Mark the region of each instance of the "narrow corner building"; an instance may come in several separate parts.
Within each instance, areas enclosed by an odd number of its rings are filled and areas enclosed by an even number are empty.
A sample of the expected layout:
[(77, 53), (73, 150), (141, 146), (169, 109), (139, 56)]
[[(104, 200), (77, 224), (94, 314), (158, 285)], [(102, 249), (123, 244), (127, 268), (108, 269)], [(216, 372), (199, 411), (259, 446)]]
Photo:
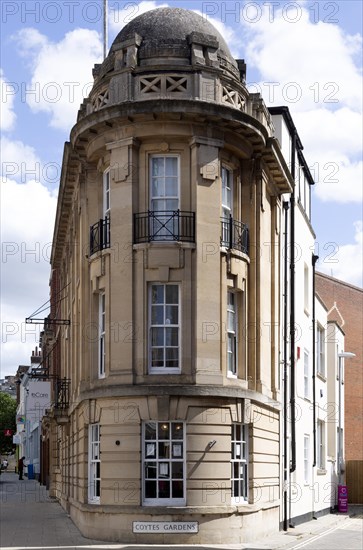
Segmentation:
[(291, 193), (293, 180), (275, 135), (271, 116), (259, 94), (249, 94), (245, 86), (245, 61), (234, 59), (222, 35), (198, 14), (177, 8), (160, 8), (136, 17), (120, 31), (103, 63), (94, 67), (94, 84), (65, 146), (51, 261), (51, 312), (42, 343), (49, 370), (57, 380), (54, 405), (43, 420), (43, 442), (49, 473), (49, 489), (61, 502), (86, 537), (132, 543), (238, 543), (279, 529), (281, 476), (279, 462), (281, 391), (280, 367), (282, 195)]

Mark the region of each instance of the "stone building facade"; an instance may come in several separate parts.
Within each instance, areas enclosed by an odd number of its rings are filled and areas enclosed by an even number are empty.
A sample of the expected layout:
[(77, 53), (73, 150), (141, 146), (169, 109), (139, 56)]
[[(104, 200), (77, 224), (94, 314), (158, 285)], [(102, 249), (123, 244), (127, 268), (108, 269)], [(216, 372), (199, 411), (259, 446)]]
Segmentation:
[(181, 9), (160, 8), (139, 16), (123, 28), (115, 40), (105, 61), (94, 68), (94, 87), (79, 111), (78, 119), (65, 146), (51, 261), (51, 313), (42, 337), (45, 370), (62, 383), (55, 388), (55, 402), (43, 422), (43, 453), (50, 469), (47, 481), (52, 495), (58, 497), (85, 536), (112, 541), (143, 543), (238, 543), (280, 528), (280, 475), (279, 460), (281, 381), (280, 363), (282, 194), (291, 192), (293, 180), (275, 135), (271, 117), (259, 94), (249, 94), (245, 86), (245, 63), (234, 60), (222, 36), (202, 17)]

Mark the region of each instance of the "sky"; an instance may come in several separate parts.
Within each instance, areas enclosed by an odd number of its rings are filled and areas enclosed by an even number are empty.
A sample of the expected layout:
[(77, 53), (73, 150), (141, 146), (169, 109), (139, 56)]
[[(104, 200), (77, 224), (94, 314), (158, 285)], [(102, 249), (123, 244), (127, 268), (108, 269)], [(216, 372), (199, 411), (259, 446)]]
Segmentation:
[[(312, 222), (316, 235), (315, 252), (320, 256), (316, 269), (362, 288), (363, 245), (362, 208), (362, 2), (358, 0), (332, 1), (195, 1), (133, 1), (108, 0), (109, 10), (108, 20), (109, 48), (120, 29), (137, 15), (160, 6), (178, 7), (195, 10), (211, 21), (225, 38), (235, 58), (245, 59), (247, 66), (247, 87), (252, 92), (260, 92), (267, 105), (285, 105), (289, 107), (304, 148), (304, 154), (315, 181), (312, 197)], [(92, 67), (103, 60), (103, 0), (1, 0), (0, 98), (1, 116), (1, 365), (0, 378), (16, 373), (19, 364), (29, 364), (31, 352), (38, 344), (41, 325), (27, 325), (24, 320), (46, 303), (49, 297), (50, 255), (64, 143), (68, 139), (80, 105), (92, 87)], [(46, 309), (37, 316), (44, 318), (50, 312)]]

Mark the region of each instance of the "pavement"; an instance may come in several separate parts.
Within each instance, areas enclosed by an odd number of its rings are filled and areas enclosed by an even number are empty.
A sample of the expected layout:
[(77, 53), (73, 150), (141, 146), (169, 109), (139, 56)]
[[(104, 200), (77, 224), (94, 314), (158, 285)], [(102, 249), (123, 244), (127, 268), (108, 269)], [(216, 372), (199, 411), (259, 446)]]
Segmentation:
[[(285, 532), (281, 531), (270, 536), (250, 543), (231, 545), (151, 545), (117, 544), (94, 540), (83, 537), (66, 512), (60, 505), (56, 499), (50, 498), (47, 490), (36, 481), (26, 479), (19, 481), (16, 473), (6, 472), (0, 475), (0, 520), (1, 524), (0, 545), (1, 550), (21, 550), (59, 548), (83, 550), (89, 549), (98, 550), (135, 550), (140, 549), (165, 550), (169, 548), (175, 550), (193, 549), (198, 550), (210, 550), (214, 549), (233, 550), (281, 550), (296, 549), (304, 547), (311, 548), (321, 548), (313, 542), (336, 530), (350, 529), (354, 521), (355, 529), (362, 530), (363, 506), (351, 505), (347, 514), (329, 514), (314, 520), (303, 523)], [(340, 546), (346, 550), (348, 546)]]

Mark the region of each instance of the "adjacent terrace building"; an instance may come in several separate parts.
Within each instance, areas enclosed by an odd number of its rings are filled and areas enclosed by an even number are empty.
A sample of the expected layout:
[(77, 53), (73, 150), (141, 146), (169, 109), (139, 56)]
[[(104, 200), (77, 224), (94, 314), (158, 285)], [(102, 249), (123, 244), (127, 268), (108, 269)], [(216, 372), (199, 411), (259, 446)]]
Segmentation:
[(274, 133), (273, 121), (259, 94), (249, 94), (245, 85), (245, 63), (233, 58), (223, 38), (210, 23), (197, 14), (180, 9), (160, 8), (137, 17), (119, 32), (104, 63), (94, 66), (94, 87), (79, 111), (78, 119), (65, 146), (51, 261), (51, 311), (42, 343), (45, 369), (54, 380), (62, 380), (67, 399), (59, 400), (59, 386), (43, 424), (42, 440), (49, 467), (49, 487), (52, 495), (58, 497), (84, 535), (104, 540), (143, 543), (237, 543), (278, 529), (280, 518), (280, 480), (279, 455), (281, 395), (280, 328), (282, 320), (281, 299), (282, 193), (290, 194), (294, 182)]

